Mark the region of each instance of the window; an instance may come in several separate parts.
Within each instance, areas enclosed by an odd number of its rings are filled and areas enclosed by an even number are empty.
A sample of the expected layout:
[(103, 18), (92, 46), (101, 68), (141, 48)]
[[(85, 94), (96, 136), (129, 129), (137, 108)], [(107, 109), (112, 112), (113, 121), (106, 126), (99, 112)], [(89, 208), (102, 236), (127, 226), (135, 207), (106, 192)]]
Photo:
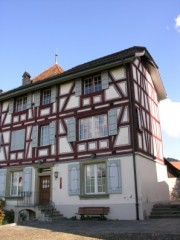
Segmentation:
[(42, 100), (42, 105), (45, 105), (51, 103), (51, 89), (47, 89), (43, 91)]
[(100, 91), (102, 90), (101, 76), (99, 74), (98, 76), (87, 78), (84, 80), (84, 93), (87, 94)]
[(107, 189), (106, 182), (106, 167), (105, 163), (99, 163), (101, 164), (86, 165), (84, 169), (85, 181), (85, 194), (93, 194), (106, 193)]
[(82, 140), (94, 138), (104, 137), (108, 135), (107, 119), (107, 115), (98, 115), (93, 117), (85, 118), (80, 120), (80, 140)]
[(22, 171), (20, 172), (12, 172), (11, 175), (11, 182), (10, 195), (13, 196), (17, 196), (21, 195), (21, 193), (23, 190), (23, 173)]
[(27, 109), (27, 97), (26, 96), (24, 97), (18, 98), (16, 101), (16, 112), (19, 112)]
[(119, 159), (113, 159), (115, 160), (101, 161), (97, 161), (99, 162), (94, 161), (92, 162), (84, 163), (78, 164), (80, 163), (70, 164), (68, 166), (68, 191), (70, 196), (74, 195), (89, 198), (97, 196), (98, 198), (101, 197), (106, 197), (108, 193), (109, 194), (116, 194), (121, 193), (122, 188), (120, 161)]
[(41, 126), (40, 133), (40, 146), (45, 146), (50, 144), (49, 137), (50, 137), (49, 130), (49, 125), (43, 125), (45, 126)]

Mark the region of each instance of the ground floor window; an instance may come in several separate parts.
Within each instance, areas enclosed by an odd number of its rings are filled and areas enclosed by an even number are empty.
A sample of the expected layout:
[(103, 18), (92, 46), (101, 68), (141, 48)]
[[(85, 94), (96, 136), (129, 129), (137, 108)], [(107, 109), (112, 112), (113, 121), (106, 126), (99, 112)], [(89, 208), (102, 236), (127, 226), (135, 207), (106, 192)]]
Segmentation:
[(92, 197), (96, 196), (98, 197), (109, 194), (121, 193), (122, 186), (121, 185), (121, 177), (120, 160), (112, 160), (104, 161), (106, 160), (102, 161), (98, 161), (78, 163), (73, 164), (69, 164), (68, 169), (68, 177), (69, 195), (79, 195), (82, 197)]
[(12, 172), (11, 174), (11, 178), (10, 193), (11, 196), (19, 196), (23, 190), (23, 172), (21, 171), (19, 172)]
[(105, 163), (99, 163), (101, 164), (97, 164), (85, 165), (84, 169), (85, 187), (85, 193), (88, 194), (92, 194), (105, 193), (106, 191), (106, 167)]

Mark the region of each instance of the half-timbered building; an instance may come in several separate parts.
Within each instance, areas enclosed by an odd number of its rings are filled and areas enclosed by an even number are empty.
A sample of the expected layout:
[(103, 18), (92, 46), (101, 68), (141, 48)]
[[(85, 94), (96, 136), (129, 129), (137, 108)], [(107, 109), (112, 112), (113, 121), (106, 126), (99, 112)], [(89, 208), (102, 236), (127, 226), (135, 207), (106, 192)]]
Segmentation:
[(152, 205), (157, 202), (169, 199), (167, 180), (167, 171), (163, 159), (163, 151), (160, 122), (158, 108), (158, 102), (167, 97), (155, 62), (145, 47), (133, 47), (95, 60), (94, 60), (64, 71), (57, 64), (33, 79), (25, 71), (21, 86), (6, 92), (1, 92), (0, 97), (0, 196), (6, 200), (7, 208), (20, 209), (29, 209), (33, 210), (36, 206), (53, 202), (56, 208), (66, 217), (70, 218), (78, 212), (78, 208), (84, 206), (100, 206), (109, 207), (108, 219), (143, 219), (149, 215)]

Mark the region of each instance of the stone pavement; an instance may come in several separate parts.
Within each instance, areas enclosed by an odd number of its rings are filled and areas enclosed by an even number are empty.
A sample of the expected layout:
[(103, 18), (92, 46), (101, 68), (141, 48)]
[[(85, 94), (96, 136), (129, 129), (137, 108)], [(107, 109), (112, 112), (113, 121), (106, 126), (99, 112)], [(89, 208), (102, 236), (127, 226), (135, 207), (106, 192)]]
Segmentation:
[[(0, 228), (0, 240), (7, 240), (12, 239), (17, 240), (21, 239), (20, 237), (16, 238), (15, 235), (18, 229), (21, 230), (25, 229), (26, 235), (26, 240), (33, 239), (53, 239), (51, 240), (60, 239), (68, 239), (77, 240), (86, 239), (91, 240), (95, 239), (120, 240), (124, 239), (127, 240), (172, 240), (180, 240), (180, 219), (152, 219), (141, 221), (113, 221), (109, 220), (105, 221), (85, 220), (71, 220), (64, 219), (54, 222), (35, 222), (27, 223), (23, 226), (15, 226), (14, 231), (13, 238), (9, 238), (3, 235), (3, 231), (9, 226), (5, 225), (4, 229), (2, 225)], [(35, 237), (28, 238), (29, 234)], [(8, 232), (8, 234), (10, 230), (10, 226)]]

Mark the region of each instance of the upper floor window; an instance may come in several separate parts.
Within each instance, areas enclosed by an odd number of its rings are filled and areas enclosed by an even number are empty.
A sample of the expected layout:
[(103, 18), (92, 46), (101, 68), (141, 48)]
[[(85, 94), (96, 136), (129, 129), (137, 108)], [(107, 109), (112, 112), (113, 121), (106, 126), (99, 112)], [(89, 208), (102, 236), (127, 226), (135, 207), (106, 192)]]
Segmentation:
[(23, 96), (25, 97), (21, 97), (16, 100), (16, 112), (19, 112), (27, 109), (27, 96)]
[(11, 196), (17, 196), (21, 195), (21, 193), (23, 189), (23, 172), (21, 171), (19, 172), (12, 172), (11, 174), (11, 178), (10, 193)]
[(84, 93), (87, 94), (100, 91), (102, 90), (101, 76), (99, 75), (96, 76), (87, 78), (84, 81)]
[(51, 103), (51, 89), (47, 89), (43, 91), (42, 98), (42, 105), (45, 105)]
[(107, 117), (107, 115), (103, 114), (105, 115), (99, 115), (91, 117), (81, 119), (80, 122), (80, 140), (84, 140), (94, 138), (104, 137), (108, 135)]
[(50, 136), (49, 131), (49, 125), (43, 125), (45, 126), (41, 126), (40, 133), (40, 146), (45, 146), (50, 144), (50, 139), (49, 141)]

